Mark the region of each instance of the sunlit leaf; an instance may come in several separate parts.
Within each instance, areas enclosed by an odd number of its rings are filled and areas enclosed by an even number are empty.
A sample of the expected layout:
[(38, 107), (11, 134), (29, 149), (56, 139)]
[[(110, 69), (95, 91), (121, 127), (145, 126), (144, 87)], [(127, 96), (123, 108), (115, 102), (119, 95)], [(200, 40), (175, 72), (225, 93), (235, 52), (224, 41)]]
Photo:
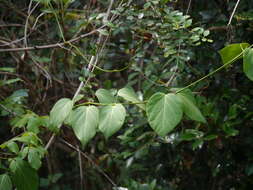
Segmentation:
[(75, 134), (80, 141), (81, 141), (82, 145), (86, 145), (89, 141), (91, 139), (95, 136), (98, 127), (99, 117), (99, 113), (98, 109), (94, 106), (82, 106), (78, 108), (71, 113), (69, 121), (70, 124), (73, 128)]
[(236, 60), (243, 57), (241, 56), (243, 55), (239, 56), (242, 52), (245, 49), (251, 45), (247, 43), (238, 43), (236, 44), (232, 44), (225, 47), (219, 51), (219, 53), (221, 56), (223, 64), (226, 64), (230, 62), (232, 63), (232, 60)]
[(52, 129), (59, 128), (60, 126), (67, 117), (71, 111), (73, 106), (73, 101), (67, 98), (63, 98), (63, 99), (58, 100), (56, 104), (55, 104), (50, 112), (50, 126)]
[(116, 105), (109, 106), (105, 106), (101, 108), (99, 115), (99, 129), (105, 136), (107, 138), (109, 137), (119, 130), (122, 126), (124, 122), (126, 114), (125, 108), (120, 104), (114, 104)]
[(151, 126), (155, 131), (157, 133), (161, 136), (164, 136), (175, 128), (177, 124), (181, 121), (183, 113), (182, 106), (182, 105), (179, 98), (174, 94), (155, 93), (150, 99), (149, 98), (146, 108), (148, 119), (149, 122)]

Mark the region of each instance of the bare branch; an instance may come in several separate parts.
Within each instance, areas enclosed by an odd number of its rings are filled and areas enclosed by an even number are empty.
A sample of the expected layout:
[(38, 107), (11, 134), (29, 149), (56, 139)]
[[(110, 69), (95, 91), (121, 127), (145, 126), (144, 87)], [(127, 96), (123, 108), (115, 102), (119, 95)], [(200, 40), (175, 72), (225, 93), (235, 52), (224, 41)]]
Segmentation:
[(105, 25), (101, 26), (101, 27), (90, 32), (85, 34), (83, 34), (77, 37), (65, 42), (52, 44), (39, 46), (28, 47), (18, 48), (2, 49), (0, 49), (0, 53), (3, 52), (10, 52), (25, 51), (38, 50), (43, 49), (56, 48), (60, 48), (65, 45), (67, 45), (71, 43), (74, 43), (86, 37), (98, 32), (98, 31), (106, 26), (107, 25)]
[(71, 144), (64, 140), (65, 139), (60, 138), (60, 141), (74, 150), (78, 152), (80, 151), (80, 154), (90, 162), (94, 165), (94, 166), (108, 181), (115, 187), (117, 187), (116, 183), (99, 167), (87, 154), (81, 151)]

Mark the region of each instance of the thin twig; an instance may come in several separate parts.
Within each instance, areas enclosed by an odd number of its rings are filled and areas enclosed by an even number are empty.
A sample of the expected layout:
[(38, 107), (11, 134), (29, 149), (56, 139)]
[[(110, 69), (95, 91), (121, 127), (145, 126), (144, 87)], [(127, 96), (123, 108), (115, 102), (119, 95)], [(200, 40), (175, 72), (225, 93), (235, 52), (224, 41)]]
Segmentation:
[[(80, 154), (90, 162), (94, 165), (94, 166), (108, 181), (115, 187), (117, 187), (117, 184), (102, 170), (88, 155), (80, 150), (79, 149)], [(78, 149), (74, 146), (66, 141), (64, 139), (60, 138), (60, 141), (74, 150), (78, 152)]]
[(3, 52), (10, 52), (25, 51), (38, 50), (42, 49), (55, 48), (60, 48), (62, 46), (72, 43), (74, 43), (86, 37), (98, 32), (98, 31), (106, 26), (107, 25), (104, 25), (92, 31), (85, 34), (83, 34), (77, 37), (65, 42), (52, 44), (45, 45), (39, 46), (26, 47), (20, 48), (1, 49), (0, 48), (0, 53)]
[(82, 166), (82, 161), (81, 152), (79, 146), (77, 145), (78, 159), (79, 165), (80, 179), (80, 189), (83, 190), (84, 182), (84, 178)]
[(45, 150), (49, 150), (48, 149), (51, 145), (53, 142), (55, 138), (55, 134), (53, 134), (50, 138), (46, 146), (45, 145)]
[(239, 4), (240, 0), (238, 0), (236, 4), (230, 17), (229, 21), (227, 25), (228, 26), (231, 24), (233, 17)]
[(187, 15), (190, 9), (192, 0), (189, 0), (188, 7), (187, 8), (186, 15)]

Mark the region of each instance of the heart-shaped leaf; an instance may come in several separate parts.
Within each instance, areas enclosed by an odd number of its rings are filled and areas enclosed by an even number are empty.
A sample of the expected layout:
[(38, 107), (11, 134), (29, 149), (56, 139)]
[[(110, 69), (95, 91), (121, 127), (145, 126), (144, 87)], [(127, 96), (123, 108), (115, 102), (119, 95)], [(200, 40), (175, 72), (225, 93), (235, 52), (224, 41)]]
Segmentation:
[(161, 136), (164, 136), (175, 128), (177, 124), (181, 121), (183, 113), (182, 108), (182, 106), (180, 100), (177, 95), (170, 93), (171, 94), (157, 93), (152, 96), (151, 97), (148, 102), (146, 108), (148, 119), (149, 122), (151, 126), (155, 131), (157, 133)]
[(116, 105), (109, 106), (105, 106), (101, 108), (99, 115), (99, 130), (104, 134), (107, 139), (121, 128), (124, 122), (126, 114), (125, 108), (120, 104), (114, 104)]
[(63, 98), (63, 99), (58, 100), (56, 104), (55, 104), (50, 112), (50, 126), (52, 129), (59, 128), (63, 122), (67, 117), (71, 111), (73, 106), (73, 101), (67, 98)]
[(98, 127), (99, 117), (99, 113), (98, 109), (94, 106), (82, 106), (78, 108), (71, 113), (69, 120), (70, 125), (72, 125), (74, 132), (77, 137), (81, 142), (83, 146), (87, 144), (89, 140), (95, 136)]

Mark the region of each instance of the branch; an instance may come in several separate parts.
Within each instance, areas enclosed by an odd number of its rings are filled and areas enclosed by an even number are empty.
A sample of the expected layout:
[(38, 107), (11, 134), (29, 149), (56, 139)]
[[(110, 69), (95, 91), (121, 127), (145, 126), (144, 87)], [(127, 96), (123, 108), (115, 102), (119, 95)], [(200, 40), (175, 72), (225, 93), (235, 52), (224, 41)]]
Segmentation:
[(115, 182), (99, 167), (87, 154), (83, 152), (79, 149), (74, 146), (63, 139), (61, 137), (60, 141), (72, 149), (78, 152), (79, 153), (90, 162), (91, 162), (98, 171), (110, 182), (113, 186), (117, 188), (117, 186)]
[(39, 46), (28, 47), (18, 48), (2, 49), (0, 49), (0, 53), (3, 52), (10, 52), (25, 51), (38, 50), (42, 49), (57, 48), (62, 48), (62, 46), (67, 45), (71, 43), (74, 43), (80, 40), (97, 32), (101, 29), (105, 27), (107, 25), (105, 25), (101, 26), (101, 27), (90, 32), (79, 36), (70, 40), (65, 42), (52, 44)]

